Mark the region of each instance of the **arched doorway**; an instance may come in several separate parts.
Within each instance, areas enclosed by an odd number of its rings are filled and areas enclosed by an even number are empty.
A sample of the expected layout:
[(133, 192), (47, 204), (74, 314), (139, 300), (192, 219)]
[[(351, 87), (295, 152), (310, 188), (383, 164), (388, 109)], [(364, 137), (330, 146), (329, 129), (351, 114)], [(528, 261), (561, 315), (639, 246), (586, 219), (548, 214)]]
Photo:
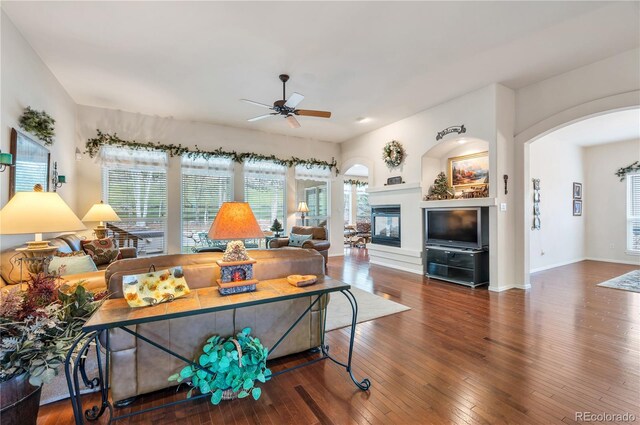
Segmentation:
[(371, 231), (371, 209), (369, 203), (367, 190), (369, 185), (369, 168), (365, 165), (358, 163), (353, 163), (344, 173), (344, 190), (343, 203), (344, 235), (345, 255), (352, 253), (352, 249), (366, 249), (366, 244), (370, 241)]

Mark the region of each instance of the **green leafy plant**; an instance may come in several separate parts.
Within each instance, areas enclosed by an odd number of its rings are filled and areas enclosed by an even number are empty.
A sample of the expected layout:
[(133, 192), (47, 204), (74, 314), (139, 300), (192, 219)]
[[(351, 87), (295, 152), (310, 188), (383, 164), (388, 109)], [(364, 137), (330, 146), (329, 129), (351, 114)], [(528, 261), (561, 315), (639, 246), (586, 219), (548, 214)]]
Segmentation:
[(331, 162), (320, 160), (313, 158), (307, 159), (303, 159), (295, 157), (286, 158), (280, 158), (273, 155), (266, 155), (248, 152), (225, 151), (221, 148), (209, 151), (200, 149), (197, 145), (193, 148), (184, 147), (180, 144), (165, 144), (158, 142), (142, 142), (125, 140), (114, 134), (103, 133), (101, 130), (97, 129), (97, 137), (88, 139), (86, 143), (86, 152), (92, 158), (98, 154), (101, 146), (116, 146), (123, 147), (134, 150), (142, 150), (163, 151), (167, 153), (172, 157), (185, 155), (190, 158), (196, 158), (200, 157), (205, 159), (214, 158), (227, 158), (232, 160), (237, 163), (242, 163), (245, 161), (255, 162), (262, 161), (269, 161), (282, 166), (290, 167), (302, 165), (308, 168), (318, 167), (324, 169), (334, 170), (338, 176), (337, 161), (333, 157)]
[(53, 144), (53, 137), (55, 136), (54, 129), (55, 120), (44, 111), (37, 111), (28, 106), (19, 120), (20, 127), (26, 131), (36, 136), (43, 141), (46, 146)]
[[(229, 390), (237, 394), (237, 398), (245, 398), (250, 395), (256, 400), (260, 398), (262, 388), (256, 387), (256, 381), (263, 383), (270, 379), (271, 371), (265, 366), (269, 350), (262, 345), (259, 339), (250, 335), (251, 329), (246, 327), (235, 338), (230, 337), (224, 339), (219, 336), (211, 336), (203, 346), (203, 353), (193, 361), (203, 368), (198, 368), (192, 365), (187, 366), (178, 373), (171, 375), (167, 380), (179, 382), (187, 381), (192, 388), (187, 392), (187, 397), (191, 398), (193, 390), (197, 390), (202, 394), (211, 394), (211, 403), (217, 406), (223, 398), (224, 392)], [(207, 369), (210, 373), (203, 369)]]
[(0, 292), (0, 383), (28, 372), (30, 384), (37, 386), (50, 382), (58, 373), (58, 369), (64, 362), (67, 353), (73, 343), (78, 336), (85, 321), (104, 299), (106, 293), (94, 294), (88, 291), (81, 285), (60, 285), (60, 281), (54, 277), (43, 274), (39, 274), (31, 277), (24, 292), (18, 287)]
[(640, 161), (636, 161), (626, 167), (622, 167), (617, 170), (615, 174), (616, 176), (620, 178), (620, 181), (623, 181), (628, 173), (632, 173), (639, 172), (640, 170)]
[(279, 233), (283, 231), (284, 230), (282, 226), (282, 225), (277, 218), (275, 218), (270, 229), (272, 231), (276, 233)]
[(344, 184), (353, 185), (357, 187), (368, 187), (368, 183), (369, 182), (355, 179), (345, 179), (344, 182)]

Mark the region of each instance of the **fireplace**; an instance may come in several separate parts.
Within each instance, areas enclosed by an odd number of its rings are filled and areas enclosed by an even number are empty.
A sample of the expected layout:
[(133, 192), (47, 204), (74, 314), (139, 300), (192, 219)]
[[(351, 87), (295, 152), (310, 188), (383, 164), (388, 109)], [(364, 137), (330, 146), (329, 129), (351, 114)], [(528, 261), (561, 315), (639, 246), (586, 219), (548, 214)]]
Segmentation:
[(372, 228), (371, 230), (372, 234), (371, 243), (376, 244), (398, 247), (401, 247), (401, 226), (400, 205), (387, 205), (383, 206), (372, 206), (371, 212), (372, 216)]

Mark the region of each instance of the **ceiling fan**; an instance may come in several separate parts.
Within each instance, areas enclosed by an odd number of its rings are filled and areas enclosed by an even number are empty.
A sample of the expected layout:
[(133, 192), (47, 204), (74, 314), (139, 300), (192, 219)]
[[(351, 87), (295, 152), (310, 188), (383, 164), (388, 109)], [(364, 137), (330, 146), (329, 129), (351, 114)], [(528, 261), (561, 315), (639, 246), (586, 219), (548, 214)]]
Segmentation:
[(309, 116), (327, 118), (331, 118), (331, 112), (324, 111), (296, 109), (296, 106), (304, 99), (304, 95), (294, 92), (287, 100), (286, 95), (286, 83), (289, 79), (289, 75), (281, 74), (278, 78), (282, 81), (283, 87), (283, 96), (282, 100), (276, 100), (272, 106), (262, 103), (246, 99), (240, 99), (244, 102), (272, 110), (273, 112), (248, 119), (249, 123), (274, 116), (281, 115), (285, 117), (288, 123), (291, 128), (299, 128), (300, 124), (295, 116)]

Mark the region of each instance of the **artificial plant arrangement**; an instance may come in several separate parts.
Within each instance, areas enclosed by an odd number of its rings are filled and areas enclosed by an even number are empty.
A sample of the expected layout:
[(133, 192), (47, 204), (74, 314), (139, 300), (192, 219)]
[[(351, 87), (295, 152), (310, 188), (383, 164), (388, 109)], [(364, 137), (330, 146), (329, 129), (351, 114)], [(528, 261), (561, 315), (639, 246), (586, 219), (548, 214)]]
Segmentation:
[[(256, 381), (264, 383), (271, 378), (271, 371), (265, 366), (269, 350), (262, 345), (259, 339), (250, 335), (251, 329), (246, 327), (234, 337), (222, 338), (216, 335), (209, 338), (203, 346), (203, 353), (193, 362), (198, 364), (201, 368), (190, 365), (185, 367), (178, 373), (170, 376), (167, 380), (179, 383), (187, 381), (191, 387), (187, 394), (187, 398), (191, 397), (194, 390), (198, 390), (202, 394), (211, 394), (210, 402), (216, 406), (224, 399), (245, 398), (250, 395), (257, 401), (261, 394), (261, 388), (256, 386)], [(207, 369), (210, 373), (203, 369)]]
[(277, 218), (275, 218), (270, 229), (270, 230), (274, 232), (276, 237), (278, 237), (280, 233), (280, 232), (284, 231), (284, 229), (282, 225)]
[(437, 177), (434, 181), (434, 184), (430, 186), (428, 194), (424, 198), (424, 200), (443, 200), (450, 199), (454, 198), (454, 191), (448, 185), (447, 178), (444, 172), (440, 172)]
[(399, 141), (393, 140), (384, 145), (382, 158), (385, 163), (389, 169), (397, 168), (401, 165), (405, 157), (406, 153), (404, 147)]
[(28, 106), (19, 120), (19, 124), (22, 129), (36, 136), (48, 146), (53, 143), (53, 137), (55, 136), (54, 129), (55, 120), (44, 111), (37, 111)]
[(622, 167), (618, 169), (615, 173), (616, 176), (620, 178), (620, 181), (624, 181), (626, 174), (640, 172), (640, 161), (636, 161), (626, 167)]
[(34, 386), (39, 386), (52, 380), (58, 373), (58, 368), (63, 364), (68, 351), (81, 332), (82, 325), (106, 297), (106, 292), (95, 294), (86, 290), (82, 285), (61, 284), (61, 279), (41, 273), (31, 276), (24, 291), (19, 288), (2, 291), (0, 295), (0, 383), (26, 373), (29, 375), (29, 383)]

